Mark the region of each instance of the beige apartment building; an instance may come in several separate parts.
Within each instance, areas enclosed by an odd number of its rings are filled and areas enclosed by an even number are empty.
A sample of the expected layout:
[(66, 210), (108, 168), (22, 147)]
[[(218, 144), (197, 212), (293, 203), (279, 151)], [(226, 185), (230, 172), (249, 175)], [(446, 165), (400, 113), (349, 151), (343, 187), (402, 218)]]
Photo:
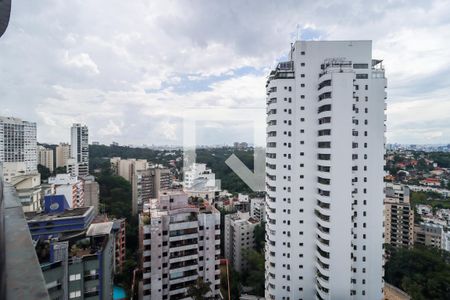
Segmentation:
[(385, 189), (385, 198), (384, 202), (385, 210), (384, 209), (385, 217), (385, 243), (390, 244), (396, 247), (411, 247), (414, 242), (414, 211), (410, 204), (410, 192), (408, 187), (403, 185), (397, 184), (387, 183)]
[(38, 164), (44, 166), (50, 170), (50, 172), (53, 172), (54, 170), (54, 152), (52, 149), (46, 148), (42, 146), (38, 146), (38, 152), (37, 150), (38, 156)]
[(67, 166), (68, 161), (70, 157), (70, 145), (67, 143), (61, 143), (56, 147), (55, 151), (56, 161), (56, 168), (60, 167), (64, 167)]
[(442, 225), (430, 223), (426, 223), (422, 222), (414, 227), (414, 244), (417, 245), (431, 246), (434, 247), (441, 248), (442, 235), (443, 229)]

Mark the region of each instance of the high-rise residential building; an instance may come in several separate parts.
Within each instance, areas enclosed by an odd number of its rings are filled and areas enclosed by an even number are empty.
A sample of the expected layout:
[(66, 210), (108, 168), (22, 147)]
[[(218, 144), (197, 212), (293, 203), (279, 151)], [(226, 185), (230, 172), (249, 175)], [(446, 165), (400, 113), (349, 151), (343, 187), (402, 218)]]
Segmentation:
[(270, 74), (266, 84), (267, 94), (266, 203), (267, 224), (266, 259), (266, 299), (381, 299), (383, 295), (383, 183), (386, 81), (381, 61), (372, 58), (372, 41), (297, 41), (292, 45), (286, 62), (281, 62)]
[(50, 170), (50, 172), (53, 172), (54, 170), (54, 153), (53, 149), (46, 148), (43, 146), (38, 146), (37, 150), (38, 156), (38, 164), (44, 166)]
[[(9, 117), (0, 117), (0, 163), (4, 165), (4, 173), (6, 173), (5, 169), (11, 169), (14, 174), (16, 170), (22, 170), (21, 174), (26, 174), (35, 173), (37, 170), (37, 152), (36, 129), (36, 123), (21, 120), (21, 119)], [(7, 173), (4, 176), (5, 181), (9, 181), (13, 176)]]
[(147, 160), (143, 159), (122, 159), (119, 157), (114, 157), (110, 159), (111, 168), (114, 174), (122, 177), (131, 183), (133, 182), (134, 174), (138, 171), (142, 171), (148, 169), (149, 167)]
[(248, 269), (247, 252), (255, 247), (255, 240), (254, 231), (256, 226), (261, 223), (258, 219), (251, 217), (249, 213), (237, 212), (238, 213), (225, 215), (225, 222), (224, 226), (225, 230), (224, 246), (225, 256), (236, 271), (241, 272)]
[(385, 222), (384, 226), (385, 230), (385, 243), (398, 247), (411, 247), (414, 243), (414, 211), (411, 207), (410, 202), (410, 194), (409, 189), (407, 186), (399, 184), (387, 183), (385, 189), (385, 198), (384, 202), (385, 210)]
[(158, 198), (160, 190), (164, 190), (169, 189), (171, 185), (171, 174), (169, 169), (156, 167), (145, 170), (137, 171), (134, 174), (134, 178), (132, 181), (132, 211), (133, 215), (136, 215), (142, 211), (143, 204), (147, 202), (151, 199)]
[(88, 127), (85, 125), (78, 124), (74, 124), (71, 128), (71, 146), (70, 148), (71, 152), (71, 156), (75, 161), (77, 165), (76, 176), (87, 176), (89, 173), (89, 155), (88, 132)]
[(146, 203), (144, 210), (139, 216), (139, 243), (142, 255), (141, 261), (142, 281), (139, 292), (142, 299), (184, 299), (188, 297), (186, 293), (189, 286), (194, 285), (199, 277), (210, 284), (211, 292), (206, 296), (215, 299), (219, 296), (220, 286), (220, 212), (206, 201), (194, 202), (182, 191), (165, 191), (160, 193), (159, 198)]
[(56, 148), (55, 153), (56, 151), (56, 168), (63, 167), (67, 166), (67, 163), (69, 159), (71, 154), (70, 149), (70, 145), (67, 143), (60, 143)]

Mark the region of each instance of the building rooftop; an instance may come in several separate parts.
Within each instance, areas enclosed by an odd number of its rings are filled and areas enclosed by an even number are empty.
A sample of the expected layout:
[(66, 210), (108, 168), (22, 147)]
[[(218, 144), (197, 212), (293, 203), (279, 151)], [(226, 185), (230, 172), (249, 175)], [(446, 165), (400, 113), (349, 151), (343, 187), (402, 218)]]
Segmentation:
[(91, 224), (88, 229), (86, 235), (89, 236), (94, 236), (110, 234), (112, 229), (113, 229), (114, 222), (110, 221), (111, 222), (107, 222)]
[(35, 222), (53, 220), (67, 218), (78, 217), (82, 217), (91, 213), (92, 213), (94, 208), (91, 206), (87, 207), (85, 207), (75, 208), (63, 211), (64, 212), (58, 212), (50, 214), (42, 212), (29, 212), (25, 213), (25, 216), (28, 222)]

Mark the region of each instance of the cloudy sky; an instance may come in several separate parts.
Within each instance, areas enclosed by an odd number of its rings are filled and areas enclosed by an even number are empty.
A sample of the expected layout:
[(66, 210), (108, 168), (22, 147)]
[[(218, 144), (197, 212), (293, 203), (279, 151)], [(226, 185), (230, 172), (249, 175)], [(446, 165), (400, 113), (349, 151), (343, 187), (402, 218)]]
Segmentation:
[(212, 120), (223, 109), (248, 109), (249, 120), (260, 111), (263, 118), (265, 99), (265, 77), (276, 62), (284, 57), (298, 34), (304, 39), (373, 39), (374, 57), (384, 59), (388, 80), (388, 142), (413, 143), (450, 143), (450, 1), (411, 0), (399, 1), (298, 1), (153, 1), (147, 0), (121, 1), (43, 0), (36, 1), (14, 0), (10, 26), (0, 42), (0, 115), (20, 117), (38, 123), (38, 141), (53, 143), (69, 140), (69, 127), (73, 122), (86, 123), (90, 129), (90, 140), (106, 143), (116, 141), (122, 144), (182, 144), (182, 116), (196, 107), (205, 108), (207, 117), (198, 136), (199, 144), (219, 144), (251, 139), (253, 133), (251, 123), (240, 120)]

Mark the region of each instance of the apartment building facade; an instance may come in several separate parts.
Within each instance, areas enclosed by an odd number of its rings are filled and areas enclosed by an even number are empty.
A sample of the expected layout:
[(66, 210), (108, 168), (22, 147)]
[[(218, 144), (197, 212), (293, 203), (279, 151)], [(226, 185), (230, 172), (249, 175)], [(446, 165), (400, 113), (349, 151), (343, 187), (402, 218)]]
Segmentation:
[(249, 213), (237, 212), (238, 213), (225, 215), (224, 231), (225, 235), (224, 241), (225, 243), (224, 248), (225, 252), (225, 256), (236, 271), (241, 272), (248, 269), (248, 261), (246, 256), (249, 250), (254, 249), (255, 245), (255, 240), (254, 231), (256, 226), (260, 224), (259, 220), (251, 217)]
[(188, 299), (187, 288), (195, 283), (200, 276), (204, 282), (209, 282), (211, 291), (207, 296), (215, 299), (219, 298), (220, 282), (220, 213), (207, 202), (192, 202), (183, 191), (165, 191), (160, 193), (159, 198), (153, 200), (146, 204), (144, 210), (139, 216), (140, 246), (142, 257), (140, 264), (142, 271), (142, 283), (140, 287), (140, 295), (144, 299)]
[(139, 214), (142, 210), (143, 204), (147, 202), (151, 199), (158, 198), (160, 191), (168, 189), (171, 187), (171, 174), (169, 169), (165, 168), (154, 167), (145, 170), (135, 171), (134, 174), (132, 184), (132, 211), (133, 215)]
[(383, 294), (383, 183), (386, 81), (381, 61), (372, 58), (372, 41), (297, 41), (292, 46), (286, 62), (282, 62), (270, 73), (267, 83), (266, 208), (267, 219), (266, 232), (266, 299), (288, 300), (309, 299), (381, 299)]
[(428, 223), (426, 222), (421, 222), (420, 224), (416, 224), (414, 228), (414, 244), (417, 245), (430, 246), (440, 248), (442, 247), (442, 234), (444, 230), (443, 226), (439, 224)]
[(55, 157), (56, 161), (55, 164), (56, 168), (62, 167), (66, 167), (71, 154), (70, 149), (70, 144), (66, 143), (61, 143), (55, 147)]
[(259, 220), (262, 222), (266, 222), (266, 218), (265, 199), (263, 198), (251, 198), (250, 201), (250, 216)]
[(122, 159), (119, 157), (114, 157), (110, 159), (111, 169), (115, 175), (120, 176), (125, 179), (129, 182), (132, 183), (136, 171), (142, 171), (148, 169), (149, 167), (147, 160), (143, 159)]
[(54, 153), (53, 149), (50, 149), (43, 146), (38, 146), (38, 152), (37, 150), (38, 156), (38, 164), (44, 166), (49, 169), (50, 173), (54, 171)]
[(385, 210), (385, 220), (384, 224), (385, 232), (385, 243), (398, 247), (411, 247), (414, 243), (414, 211), (410, 204), (410, 192), (408, 186), (397, 184), (387, 183), (385, 189), (385, 198), (384, 202)]

